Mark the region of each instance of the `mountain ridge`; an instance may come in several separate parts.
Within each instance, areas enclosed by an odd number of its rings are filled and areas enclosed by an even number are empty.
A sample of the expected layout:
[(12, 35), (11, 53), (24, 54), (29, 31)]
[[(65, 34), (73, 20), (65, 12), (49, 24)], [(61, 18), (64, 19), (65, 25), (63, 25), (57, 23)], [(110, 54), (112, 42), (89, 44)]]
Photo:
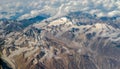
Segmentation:
[[(34, 23), (24, 28), (21, 27), (23, 31), (14, 31), (14, 29), (17, 30), (16, 26), (21, 26), (19, 24), (15, 24), (15, 27), (11, 24), (15, 22), (14, 21), (9, 23), (9, 21), (4, 26), (4, 21), (0, 23), (1, 24), (0, 29), (1, 35), (0, 33), (1, 41), (4, 41), (0, 47), (2, 55), (2, 56), (7, 57), (3, 59), (8, 60), (12, 63), (11, 67), (13, 66), (14, 69), (63, 69), (90, 69), (88, 68), (97, 69), (119, 69), (120, 67), (120, 54), (119, 56), (120, 48), (119, 49), (120, 41), (120, 30), (119, 19), (117, 22), (116, 19), (104, 21), (100, 20), (100, 18), (97, 18), (91, 15), (79, 12), (76, 14), (74, 13), (67, 16), (63, 16), (52, 20), (51, 21), (47, 21), (47, 19), (43, 20), (38, 23)], [(13, 31), (11, 31), (4, 36), (4, 39), (3, 36), (7, 31), (5, 29), (9, 30), (8, 31), (12, 29), (14, 27)], [(9, 24), (10, 25), (11, 29), (8, 28)], [(9, 61), (8, 64), (10, 64)]]

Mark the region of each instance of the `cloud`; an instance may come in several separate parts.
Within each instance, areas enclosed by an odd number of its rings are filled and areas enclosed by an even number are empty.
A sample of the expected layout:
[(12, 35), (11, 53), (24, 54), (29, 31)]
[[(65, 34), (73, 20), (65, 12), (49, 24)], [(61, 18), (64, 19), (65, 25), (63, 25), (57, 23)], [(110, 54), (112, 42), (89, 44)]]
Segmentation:
[[(52, 14), (50, 15), (55, 17), (53, 18), (69, 13), (71, 11), (81, 11), (86, 12), (91, 14), (95, 14), (99, 17), (106, 16), (112, 17), (113, 16), (120, 15), (120, 0), (103, 0), (105, 1), (101, 0), (0, 0), (0, 14), (0, 18), (5, 17), (10, 18), (11, 16), (15, 16), (12, 14), (18, 13), (20, 14), (18, 18), (21, 19), (25, 19), (29, 18), (34, 17), (43, 13), (50, 14)], [(1, 12), (6, 12), (10, 14), (8, 14), (3, 16), (3, 14)]]
[(112, 11), (108, 13), (109, 18), (110, 17), (119, 15), (120, 17), (120, 11), (116, 10), (117, 11)]
[(40, 10), (32, 10), (31, 12), (23, 15), (19, 17), (19, 20), (26, 19), (28, 19), (36, 16), (39, 15), (40, 12), (43, 12)]

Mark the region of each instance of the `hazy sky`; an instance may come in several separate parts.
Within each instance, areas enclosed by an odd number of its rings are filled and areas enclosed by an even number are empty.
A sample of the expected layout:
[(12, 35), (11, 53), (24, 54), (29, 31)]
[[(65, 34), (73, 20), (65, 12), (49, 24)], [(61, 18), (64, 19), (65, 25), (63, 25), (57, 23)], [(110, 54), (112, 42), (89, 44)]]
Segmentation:
[(107, 16), (111, 17), (113, 16), (120, 15), (120, 0), (0, 0), (0, 18), (9, 18), (13, 16), (15, 16), (19, 18), (20, 19), (24, 19), (34, 17), (43, 13), (52, 15), (53, 16), (57, 16), (64, 15), (72, 11), (82, 11), (87, 12), (91, 14), (95, 14), (99, 17), (103, 16)]

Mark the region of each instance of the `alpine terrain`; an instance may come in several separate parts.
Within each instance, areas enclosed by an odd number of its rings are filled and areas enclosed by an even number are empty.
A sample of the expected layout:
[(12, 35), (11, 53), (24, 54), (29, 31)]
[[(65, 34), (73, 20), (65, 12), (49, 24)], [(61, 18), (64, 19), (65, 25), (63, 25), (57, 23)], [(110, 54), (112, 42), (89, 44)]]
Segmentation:
[[(4, 11), (0, 11), (0, 63), (0, 69), (120, 69), (120, 13), (115, 12), (113, 12), (117, 14), (113, 15), (113, 17), (111, 12), (111, 16), (107, 16), (107, 12), (112, 9), (106, 10), (110, 7), (105, 9), (105, 8), (101, 9), (105, 11), (106, 15), (104, 16), (98, 16), (98, 14), (92, 14), (88, 12), (77, 10), (75, 9), (80, 9), (79, 6), (74, 6), (78, 8), (73, 8), (73, 5), (76, 5), (79, 0), (77, 1), (73, 4), (74, 0), (73, 2), (65, 0), (64, 4), (64, 0), (61, 0), (59, 4), (58, 0), (49, 0), (52, 2), (49, 2), (44, 3), (49, 5), (44, 7), (38, 6), (38, 4), (31, 0), (30, 4), (35, 7), (27, 6), (29, 7), (23, 9), (28, 11), (20, 13), (16, 13), (15, 17), (11, 17), (12, 13), (16, 12), (12, 12), (8, 10), (10, 9)], [(5, 8), (5, 2), (7, 5), (7, 0), (1, 3), (0, 3), (2, 8), (3, 5)], [(20, 2), (21, 3), (16, 5), (17, 9), (24, 8), (22, 7), (17, 7), (18, 6), (24, 4)], [(90, 0), (89, 8), (93, 7), (92, 4), (93, 4)], [(26, 0), (25, 0), (26, 4), (22, 5), (25, 6), (29, 4), (30, 3)], [(110, 6), (115, 9), (116, 6), (120, 4), (120, 2), (117, 3), (115, 7)], [(33, 12), (27, 13), (33, 9), (37, 10)], [(43, 8), (44, 8), (41, 12), (38, 8)], [(38, 1), (38, 3), (44, 5), (43, 1), (42, 3)], [(100, 8), (100, 6), (97, 6), (93, 8)], [(11, 6), (10, 5), (11, 9), (16, 7)], [(10, 18), (7, 18), (9, 13)], [(85, 3), (82, 3), (87, 6), (85, 1)], [(5, 11), (9, 11), (10, 13), (5, 12)], [(26, 15), (21, 16), (23, 13)], [(99, 3), (94, 0), (97, 4), (96, 5)], [(108, 0), (105, 0), (105, 4)], [(70, 11), (72, 10), (70, 9), (74, 10), (76, 11)], [(57, 1), (57, 2), (54, 3), (54, 1)], [(8, 7), (10, 4), (9, 2)], [(14, 2), (17, 3), (17, 1)], [(89, 0), (84, 0), (87, 1)], [(78, 4), (81, 5), (83, 4)], [(37, 9), (36, 6), (38, 7)]]

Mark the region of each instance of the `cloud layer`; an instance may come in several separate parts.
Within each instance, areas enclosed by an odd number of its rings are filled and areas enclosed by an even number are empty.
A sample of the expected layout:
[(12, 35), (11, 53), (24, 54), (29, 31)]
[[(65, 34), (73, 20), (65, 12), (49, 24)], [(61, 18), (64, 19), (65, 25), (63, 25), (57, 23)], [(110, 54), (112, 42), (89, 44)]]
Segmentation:
[(41, 14), (49, 14), (53, 16), (53, 18), (61, 16), (73, 11), (81, 11), (86, 12), (91, 14), (95, 14), (99, 17), (104, 16), (108, 16), (110, 17), (115, 16), (119, 16), (120, 14), (120, 0), (0, 0), (0, 18), (8, 18), (8, 19), (15, 16), (19, 19), (25, 19), (29, 18), (34, 17)]

